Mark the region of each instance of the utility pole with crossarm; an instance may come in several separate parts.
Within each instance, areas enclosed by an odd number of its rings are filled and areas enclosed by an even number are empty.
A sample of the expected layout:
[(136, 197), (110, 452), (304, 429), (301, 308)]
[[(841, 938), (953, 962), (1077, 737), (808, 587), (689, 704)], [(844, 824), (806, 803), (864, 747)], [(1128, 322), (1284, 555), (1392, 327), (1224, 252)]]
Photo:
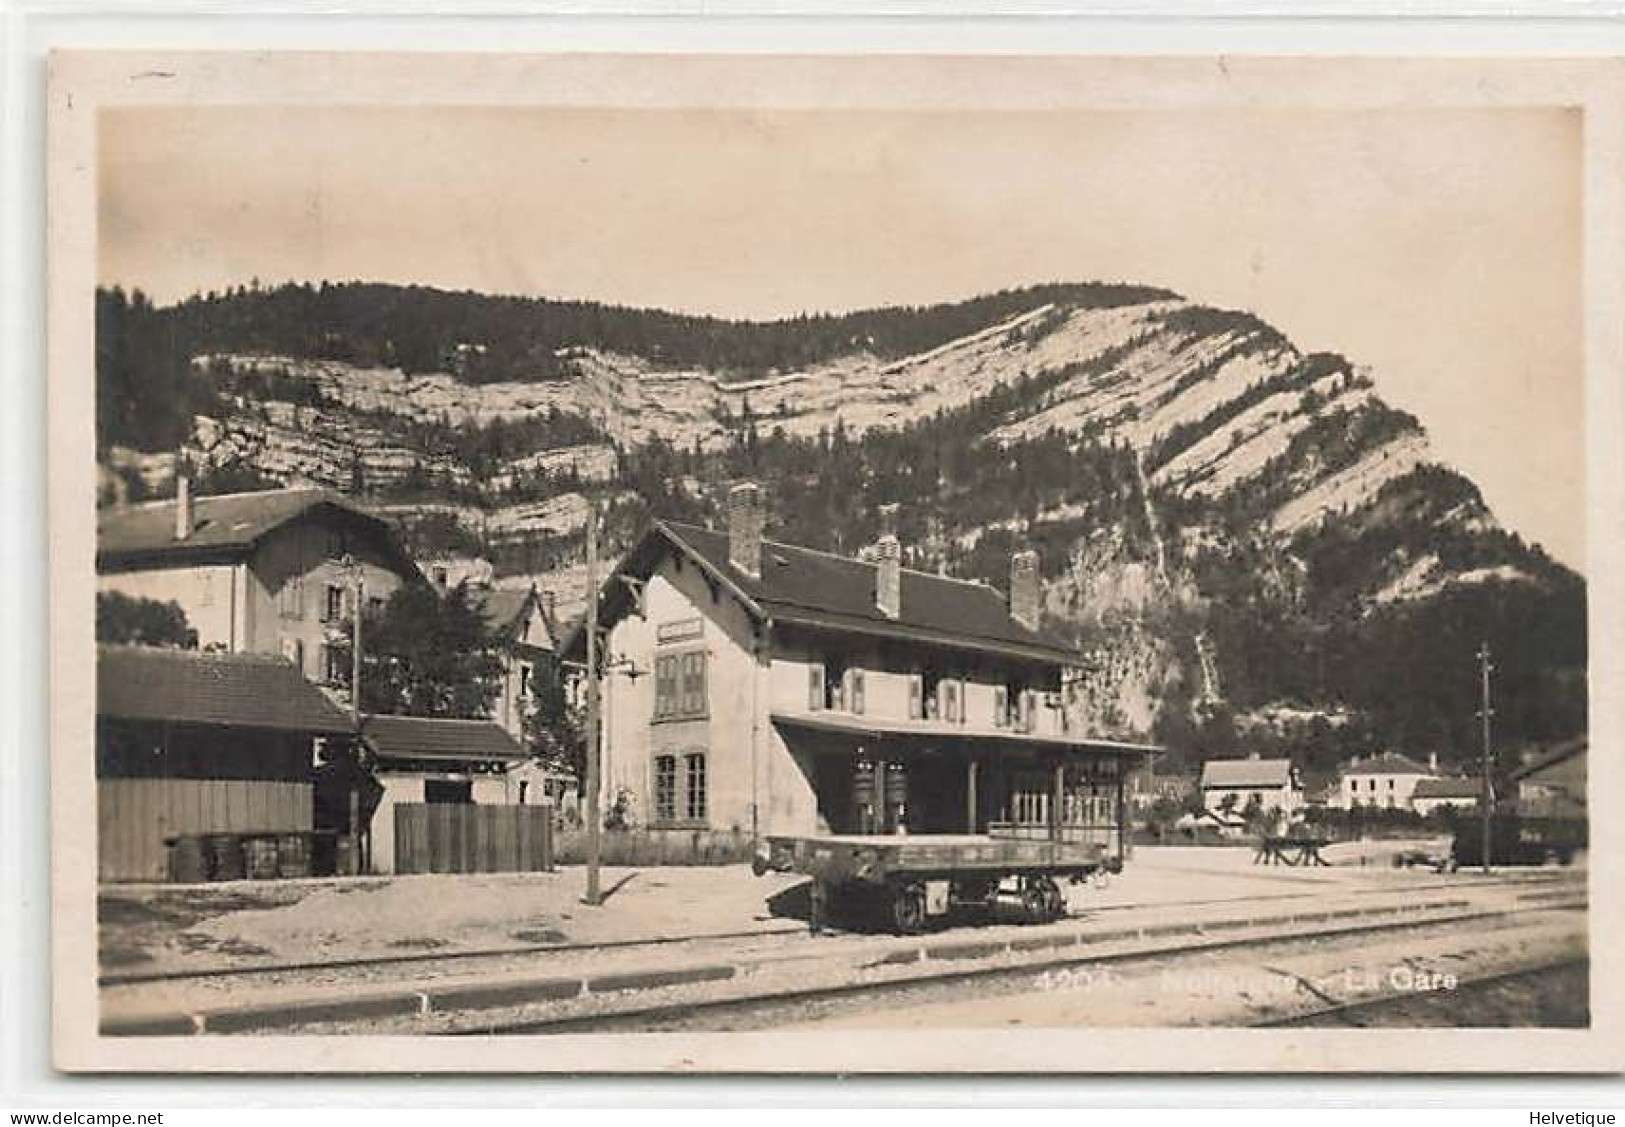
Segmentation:
[(1490, 676), (1493, 669), (1488, 641), (1482, 643), (1477, 655), (1480, 668), (1481, 690), (1481, 706), (1479, 711), (1482, 727), (1482, 752), (1480, 798), (1481, 828), (1481, 867), (1483, 873), (1489, 874), (1491, 858), (1493, 791), (1492, 777), (1491, 722), (1493, 714), (1490, 691)]

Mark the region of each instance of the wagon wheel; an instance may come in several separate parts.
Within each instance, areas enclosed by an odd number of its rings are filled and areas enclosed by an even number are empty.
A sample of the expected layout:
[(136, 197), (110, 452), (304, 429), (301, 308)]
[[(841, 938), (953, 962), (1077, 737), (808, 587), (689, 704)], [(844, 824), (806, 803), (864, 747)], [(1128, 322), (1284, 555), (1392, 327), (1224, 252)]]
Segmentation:
[(1045, 902), (1045, 914), (1048, 919), (1059, 919), (1065, 916), (1067, 912), (1067, 904), (1062, 890), (1053, 878), (1047, 876), (1039, 879), (1038, 883), (1043, 893)]
[(1021, 900), (1024, 912), (1035, 922), (1042, 922), (1050, 918), (1050, 899), (1043, 885), (1043, 878), (1030, 878), (1023, 883), (1021, 894)]
[(891, 903), (891, 922), (898, 933), (908, 935), (917, 934), (924, 930), (927, 918), (925, 890), (919, 883), (911, 883), (897, 886), (894, 890)]

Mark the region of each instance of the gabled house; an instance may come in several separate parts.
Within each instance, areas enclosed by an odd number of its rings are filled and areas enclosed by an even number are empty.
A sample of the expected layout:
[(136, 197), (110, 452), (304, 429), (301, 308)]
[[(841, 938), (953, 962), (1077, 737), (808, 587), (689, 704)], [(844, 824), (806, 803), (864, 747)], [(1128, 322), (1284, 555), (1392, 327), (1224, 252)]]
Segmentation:
[(468, 587), (470, 602), (480, 610), (488, 626), (501, 642), (502, 672), (497, 695), (492, 704), (491, 719), (523, 745), (524, 739), (524, 720), (531, 706), (540, 677), (552, 677), (556, 673), (557, 649), (556, 625), (551, 612), (551, 600), (532, 587), (515, 589), (487, 587)]
[(1242, 813), (1252, 807), (1268, 811), (1278, 811), (1289, 818), (1304, 806), (1303, 788), (1298, 772), (1289, 759), (1242, 758), (1206, 760), (1203, 765), (1201, 780), (1203, 806), (1206, 811)]
[[(1032, 551), (1014, 555), (1008, 598), (988, 585), (904, 568), (898, 538), (888, 530), (865, 560), (764, 539), (761, 492), (748, 482), (730, 491), (725, 531), (656, 521), (603, 586), (598, 625), (604, 644), (602, 728), (604, 799), (629, 799), (637, 822), (654, 827), (703, 827), (763, 834), (866, 833), (960, 833), (1071, 834), (1120, 843), (1125, 775), (1152, 748), (1093, 737), (1070, 719), (1062, 696), (1077, 654), (1041, 626), (1039, 559)], [(566, 650), (574, 661), (584, 657), (584, 634), (578, 631)]]
[(1377, 755), (1358, 757), (1342, 768), (1338, 806), (1347, 809), (1357, 805), (1410, 810), (1412, 793), (1422, 780), (1437, 776), (1436, 761), (1425, 765), (1404, 755), (1392, 752), (1383, 752)]
[(347, 631), (359, 582), (361, 597), (379, 606), (400, 585), (422, 578), (389, 524), (339, 495), (323, 489), (284, 489), (194, 498), (187, 477), (179, 477), (175, 499), (105, 510), (98, 514), (97, 568), (99, 590), (178, 603), (197, 632), (199, 648), (238, 653), (276, 654), (288, 659), (308, 680), (345, 687), (350, 677), (334, 648)]

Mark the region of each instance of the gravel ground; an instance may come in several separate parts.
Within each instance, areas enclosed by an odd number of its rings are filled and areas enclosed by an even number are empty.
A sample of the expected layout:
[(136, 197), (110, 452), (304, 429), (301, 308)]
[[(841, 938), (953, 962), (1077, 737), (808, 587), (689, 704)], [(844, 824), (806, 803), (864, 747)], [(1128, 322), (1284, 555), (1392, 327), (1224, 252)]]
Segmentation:
[[(785, 873), (754, 877), (746, 865), (714, 867), (612, 868), (603, 871), (604, 905), (592, 909), (579, 903), (585, 876), (580, 867), (539, 874), (440, 875), (174, 886), (104, 886), (98, 905), (102, 972), (145, 974), (583, 944), (630, 943), (691, 936), (767, 934), (795, 926), (805, 913), (805, 880)], [(1436, 886), (1440, 878), (1426, 871), (1394, 869), (1386, 860), (1403, 842), (1339, 845), (1338, 865), (1314, 869), (1253, 865), (1251, 848), (1139, 847), (1124, 873), (1102, 888), (1091, 884), (1066, 889), (1073, 913), (1239, 901), (1260, 904), (1349, 891), (1385, 891)], [(1458, 873), (1451, 881), (1470, 882), (1471, 876)]]
[[(1193, 922), (1193, 916), (1235, 919), (1235, 909), (1219, 906), (1198, 910), (1176, 905), (1124, 914), (1106, 913), (1094, 927), (1085, 921), (1033, 927), (989, 927), (975, 932), (961, 928), (923, 942), (966, 944), (973, 937), (977, 950), (1000, 938), (1045, 943), (1045, 951), (1021, 947), (1006, 954), (961, 961), (898, 962), (881, 956), (922, 941), (851, 936), (807, 940), (802, 937), (777, 937), (774, 942), (788, 944), (726, 982), (641, 991), (634, 995), (595, 994), (566, 1001), (431, 1014), (425, 1017), (303, 1027), (302, 1032), (430, 1033), (511, 1028), (522, 1023), (589, 1020), (594, 1028), (605, 1014), (660, 1005), (744, 999), (747, 1013), (756, 1013), (761, 994), (861, 985), (887, 995), (903, 980), (972, 970), (979, 978), (986, 969), (1009, 975), (1026, 991), (1034, 975), (1014, 969), (1056, 962), (1050, 936), (1104, 934), (1087, 946), (1090, 956), (1140, 957), (1137, 952), (1174, 945), (1184, 947), (1196, 942), (1233, 944), (1255, 935), (1278, 935), (1282, 925), (1218, 930), (1202, 941), (1182, 931), (1174, 936), (1115, 939), (1125, 922), (1148, 927), (1163, 921)], [(1352, 894), (1281, 906), (1277, 910), (1329, 910), (1355, 904), (1367, 911), (1381, 901), (1418, 906), (1415, 894), (1380, 898)], [(1488, 909), (1531, 907), (1512, 890), (1504, 888), (1475, 897)], [(1500, 921), (1480, 918), (1451, 925), (1459, 937), (1500, 926)], [(755, 1029), (807, 1017), (798, 1001), (777, 1019), (749, 1025)], [(1392, 929), (1405, 934), (1440, 925), (1417, 919)], [(961, 1000), (965, 992), (955, 985), (945, 996)], [(1583, 914), (1572, 910), (1558, 915), (1583, 922)], [(1365, 932), (1356, 944), (1386, 933)], [(533, 969), (549, 974), (554, 969), (551, 962)], [(944, 989), (943, 985), (924, 985), (925, 992)], [(702, 1023), (682, 1028), (711, 1028)], [(1312, 930), (1326, 925), (1306, 922)], [(637, 1019), (628, 1028), (642, 1028)]]

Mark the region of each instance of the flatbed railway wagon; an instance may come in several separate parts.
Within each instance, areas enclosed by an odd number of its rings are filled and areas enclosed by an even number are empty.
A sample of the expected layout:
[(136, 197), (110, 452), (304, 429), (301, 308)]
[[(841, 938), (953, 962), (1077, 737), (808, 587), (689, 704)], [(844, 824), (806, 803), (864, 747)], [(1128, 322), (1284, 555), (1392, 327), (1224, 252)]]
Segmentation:
[(1037, 923), (1063, 917), (1067, 905), (1058, 881), (1077, 882), (1122, 871), (1124, 848), (1119, 834), (1115, 851), (1105, 842), (1061, 836), (1033, 836), (1013, 826), (1005, 832), (991, 826), (987, 834), (779, 836), (767, 836), (754, 864), (758, 875), (767, 871), (800, 873), (813, 878), (810, 926), (816, 934), (831, 916), (850, 918), (905, 934), (922, 932), (933, 918), (959, 911), (999, 912), (1010, 909)]

